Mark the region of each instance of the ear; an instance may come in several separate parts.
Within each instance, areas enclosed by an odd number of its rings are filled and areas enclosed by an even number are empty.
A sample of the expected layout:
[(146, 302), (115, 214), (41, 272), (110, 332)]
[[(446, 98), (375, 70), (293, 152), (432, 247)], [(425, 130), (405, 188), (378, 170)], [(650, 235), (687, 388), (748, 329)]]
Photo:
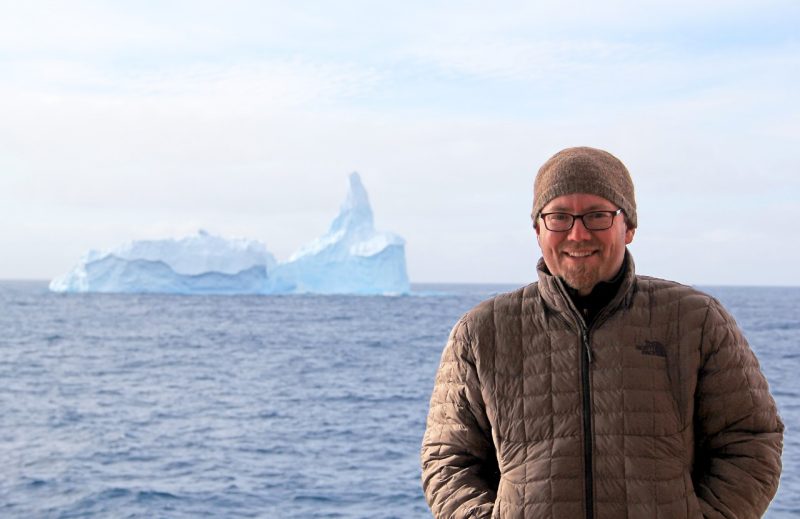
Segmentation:
[(633, 240), (636, 229), (637, 228), (633, 228), (625, 226), (627, 227), (625, 233), (625, 241), (626, 245), (631, 243)]
[(538, 242), (540, 238), (540, 230), (538, 225), (538, 221), (535, 220), (533, 224), (534, 229), (536, 234), (537, 240)]

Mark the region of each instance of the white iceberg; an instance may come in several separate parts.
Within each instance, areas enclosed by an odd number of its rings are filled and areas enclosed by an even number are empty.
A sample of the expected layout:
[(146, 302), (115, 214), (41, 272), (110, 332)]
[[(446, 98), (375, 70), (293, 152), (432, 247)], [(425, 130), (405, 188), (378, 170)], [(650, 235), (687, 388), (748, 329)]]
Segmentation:
[(410, 291), (405, 262), (404, 240), (395, 234), (376, 231), (373, 224), (373, 216), (366, 192), (357, 173), (351, 173), (350, 188), (338, 215), (325, 235), (303, 247), (284, 262), (277, 262), (262, 242), (246, 239), (226, 239), (201, 230), (196, 235), (175, 239), (132, 241), (108, 251), (89, 251), (72, 271), (51, 281), (50, 290), (58, 292), (169, 293), (192, 294), (272, 294), (299, 293), (342, 294), (404, 294)]
[(276, 260), (263, 243), (254, 240), (238, 239), (226, 239), (201, 230), (196, 235), (175, 239), (132, 241), (106, 252), (90, 250), (73, 270), (50, 283), (50, 290), (60, 292), (172, 293), (245, 294), (262, 293), (267, 280), (267, 272), (275, 267)]
[(394, 233), (375, 231), (372, 210), (365, 190), (357, 173), (352, 173), (349, 178), (350, 188), (338, 215), (332, 223), (327, 233), (301, 248), (291, 256), (287, 262), (279, 264), (274, 271), (276, 280), (291, 286), (291, 292), (329, 294), (342, 293), (365, 294), (404, 294), (410, 291), (405, 262), (405, 240)]

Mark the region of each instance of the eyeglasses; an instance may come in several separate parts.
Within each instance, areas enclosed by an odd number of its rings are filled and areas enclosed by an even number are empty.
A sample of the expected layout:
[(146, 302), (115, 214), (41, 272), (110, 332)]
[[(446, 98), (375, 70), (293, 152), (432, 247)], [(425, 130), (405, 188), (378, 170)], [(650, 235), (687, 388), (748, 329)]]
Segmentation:
[(539, 215), (543, 221), (546, 228), (551, 231), (558, 232), (565, 232), (570, 230), (573, 226), (576, 218), (580, 218), (585, 228), (592, 231), (609, 229), (613, 224), (614, 217), (624, 211), (621, 208), (615, 211), (594, 211), (582, 214), (572, 214), (560, 212), (543, 213)]

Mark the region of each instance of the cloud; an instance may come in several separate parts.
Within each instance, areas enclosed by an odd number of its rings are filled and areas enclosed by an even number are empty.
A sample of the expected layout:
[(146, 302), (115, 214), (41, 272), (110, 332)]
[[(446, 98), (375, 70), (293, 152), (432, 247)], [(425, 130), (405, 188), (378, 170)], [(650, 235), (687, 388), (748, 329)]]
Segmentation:
[(120, 70), (104, 68), (87, 62), (64, 60), (30, 60), (8, 63), (5, 72), (8, 77), (0, 87), (5, 95), (29, 102), (64, 99), (75, 103), (126, 103), (158, 97), (196, 109), (203, 108), (196, 104), (199, 99), (206, 110), (223, 110), (284, 109), (321, 100), (328, 101), (357, 95), (372, 88), (380, 75), (374, 70), (357, 67), (347, 63), (328, 63), (292, 58), (283, 60), (257, 61), (244, 64), (187, 64), (169, 67), (155, 66)]

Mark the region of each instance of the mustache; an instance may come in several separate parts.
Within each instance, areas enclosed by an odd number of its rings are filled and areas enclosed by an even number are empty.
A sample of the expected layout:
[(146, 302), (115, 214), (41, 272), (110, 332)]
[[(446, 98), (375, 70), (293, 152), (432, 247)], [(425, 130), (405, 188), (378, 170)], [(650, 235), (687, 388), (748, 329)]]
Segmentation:
[(600, 244), (594, 241), (590, 241), (568, 242), (562, 243), (559, 248), (559, 252), (579, 251), (589, 249), (600, 249)]

